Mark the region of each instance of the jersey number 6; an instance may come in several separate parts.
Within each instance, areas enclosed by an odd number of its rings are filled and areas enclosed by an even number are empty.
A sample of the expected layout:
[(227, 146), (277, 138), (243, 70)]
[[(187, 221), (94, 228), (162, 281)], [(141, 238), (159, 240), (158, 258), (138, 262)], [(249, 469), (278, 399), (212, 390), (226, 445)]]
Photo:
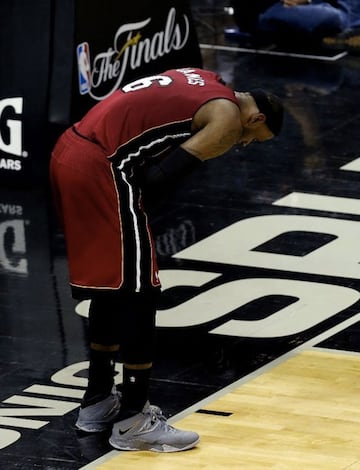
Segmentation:
[(146, 88), (150, 87), (154, 83), (156, 82), (159, 86), (167, 86), (173, 81), (170, 77), (162, 75), (155, 75), (153, 76), (145, 77), (132, 82), (126, 85), (122, 88), (122, 91), (126, 93), (128, 92), (135, 91)]

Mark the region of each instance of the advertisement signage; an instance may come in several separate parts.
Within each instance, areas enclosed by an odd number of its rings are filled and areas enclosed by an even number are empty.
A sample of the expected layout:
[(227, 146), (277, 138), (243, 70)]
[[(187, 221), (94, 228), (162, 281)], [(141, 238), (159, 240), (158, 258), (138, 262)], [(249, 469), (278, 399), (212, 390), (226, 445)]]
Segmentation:
[(111, 94), (123, 84), (143, 76), (161, 72), (170, 68), (188, 66), (201, 66), (201, 57), (191, 13), (189, 2), (184, 0), (175, 0), (162, 3), (144, 0), (124, 6), (121, 1), (109, 0), (104, 5), (95, 0), (64, 0), (57, 2), (42, 0), (31, 2), (24, 0), (5, 0), (0, 3), (0, 179), (2, 186), (32, 186), (47, 182), (47, 172), (51, 149), (60, 133), (84, 114), (90, 107)]

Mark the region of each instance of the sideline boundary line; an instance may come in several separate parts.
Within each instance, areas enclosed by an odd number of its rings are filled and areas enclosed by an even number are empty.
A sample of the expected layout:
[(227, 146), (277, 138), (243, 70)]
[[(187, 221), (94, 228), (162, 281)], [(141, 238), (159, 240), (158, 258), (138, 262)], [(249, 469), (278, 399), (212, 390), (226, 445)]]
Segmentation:
[(243, 48), (234, 46), (228, 46), (208, 44), (200, 44), (200, 49), (209, 49), (222, 51), (235, 52), (241, 52), (253, 54), (268, 55), (287, 57), (316, 60), (327, 62), (334, 62), (348, 55), (348, 51), (344, 51), (333, 56), (325, 56), (308, 54), (304, 54), (288, 52), (275, 51), (260, 49)]

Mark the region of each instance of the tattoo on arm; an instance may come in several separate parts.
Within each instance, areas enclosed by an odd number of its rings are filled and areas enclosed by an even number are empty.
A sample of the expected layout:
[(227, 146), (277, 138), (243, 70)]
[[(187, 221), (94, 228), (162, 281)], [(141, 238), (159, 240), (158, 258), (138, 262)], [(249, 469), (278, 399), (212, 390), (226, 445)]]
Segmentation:
[(186, 149), (188, 151), (198, 158), (204, 160), (222, 155), (227, 151), (234, 145), (236, 144), (239, 138), (239, 130), (233, 129), (227, 132), (216, 137), (216, 135), (207, 136), (203, 135), (199, 140), (200, 135), (194, 135), (184, 146)]

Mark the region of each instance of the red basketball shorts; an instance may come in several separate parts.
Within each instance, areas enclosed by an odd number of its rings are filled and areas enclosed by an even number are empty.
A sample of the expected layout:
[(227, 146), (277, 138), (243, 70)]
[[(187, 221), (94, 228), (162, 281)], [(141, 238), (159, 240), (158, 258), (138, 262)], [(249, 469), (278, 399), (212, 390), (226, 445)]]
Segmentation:
[(72, 129), (68, 129), (59, 139), (53, 151), (50, 166), (50, 175), (55, 204), (63, 228), (66, 241), (70, 280), (74, 298), (90, 298), (97, 292), (123, 290), (130, 292), (141, 292), (160, 287), (154, 244), (146, 213), (142, 209), (141, 192), (132, 179), (132, 175), (118, 169), (107, 157), (103, 149), (96, 144), (76, 134)]

